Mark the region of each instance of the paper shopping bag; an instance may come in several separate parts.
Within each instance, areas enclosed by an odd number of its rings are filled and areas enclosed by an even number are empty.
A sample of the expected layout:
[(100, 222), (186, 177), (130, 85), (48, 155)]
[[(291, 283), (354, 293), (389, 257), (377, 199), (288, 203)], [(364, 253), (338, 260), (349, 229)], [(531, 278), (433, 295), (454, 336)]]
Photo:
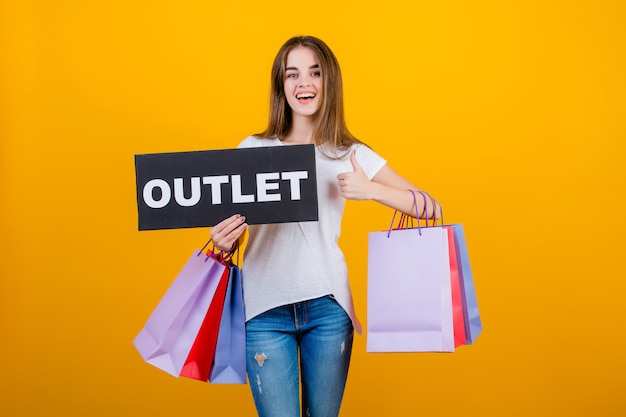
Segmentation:
[(223, 309), (230, 271), (230, 265), (227, 265), (221, 278), (198, 332), (180, 373), (180, 376), (207, 382), (213, 362), (218, 335), (219, 327)]
[(431, 227), (369, 233), (368, 246), (368, 259), (367, 352), (454, 352), (450, 266), (449, 262), (448, 232), (440, 227)]
[(457, 251), (454, 236), (453, 228), (449, 226), (442, 226), (448, 232), (448, 239), (450, 263), (451, 286), (452, 308), (454, 335), (454, 342), (455, 348), (462, 345), (466, 344), (466, 337), (461, 286), (461, 278), (460, 263), (457, 257)]
[(213, 365), (209, 381), (214, 384), (246, 384), (246, 353), (245, 320), (241, 270), (236, 265), (232, 265), (229, 280), (218, 336)]
[(468, 252), (463, 226), (459, 224), (449, 226), (453, 229), (454, 234), (456, 253), (460, 268), (460, 276), (462, 303), (464, 316), (466, 339), (466, 344), (472, 344), (482, 331), (482, 324), (478, 306), (474, 282)]
[(174, 376), (178, 377), (196, 337), (221, 278), (224, 273), (226, 266), (213, 257), (196, 250), (186, 263), (152, 313), (143, 328), (133, 341), (135, 346), (145, 361)]

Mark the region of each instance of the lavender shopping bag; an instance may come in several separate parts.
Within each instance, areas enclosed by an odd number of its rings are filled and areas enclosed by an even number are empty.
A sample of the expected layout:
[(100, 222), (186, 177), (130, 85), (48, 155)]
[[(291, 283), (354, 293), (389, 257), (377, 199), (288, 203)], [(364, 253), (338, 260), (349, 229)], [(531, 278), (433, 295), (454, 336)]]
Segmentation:
[(212, 256), (202, 253), (202, 250), (196, 250), (184, 266), (150, 316), (144, 327), (136, 337), (133, 342), (135, 346), (145, 361), (174, 376), (178, 377), (196, 337), (226, 266), (221, 263)]
[(479, 312), (475, 288), (469, 258), (463, 227), (461, 224), (450, 225), (453, 230), (454, 235), (457, 259), (459, 264), (459, 268), (463, 311), (466, 339), (466, 344), (472, 344), (482, 331), (482, 324)]
[(454, 352), (454, 340), (448, 238), (448, 232), (440, 227), (420, 228), (395, 230), (369, 233), (368, 261), (367, 352)]
[(209, 379), (212, 384), (246, 384), (246, 349), (245, 326), (242, 279), (240, 268), (233, 264), (230, 268), (229, 280), (219, 330), (213, 365)]

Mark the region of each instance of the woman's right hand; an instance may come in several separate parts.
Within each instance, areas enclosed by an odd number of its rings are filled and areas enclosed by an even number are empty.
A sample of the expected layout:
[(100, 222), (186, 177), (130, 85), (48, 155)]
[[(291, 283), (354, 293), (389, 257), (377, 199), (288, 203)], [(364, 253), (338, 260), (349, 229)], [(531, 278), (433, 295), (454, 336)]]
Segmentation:
[(248, 225), (245, 221), (245, 217), (239, 214), (236, 214), (220, 222), (211, 229), (210, 236), (215, 248), (221, 251), (228, 251), (232, 249), (234, 244), (246, 230)]

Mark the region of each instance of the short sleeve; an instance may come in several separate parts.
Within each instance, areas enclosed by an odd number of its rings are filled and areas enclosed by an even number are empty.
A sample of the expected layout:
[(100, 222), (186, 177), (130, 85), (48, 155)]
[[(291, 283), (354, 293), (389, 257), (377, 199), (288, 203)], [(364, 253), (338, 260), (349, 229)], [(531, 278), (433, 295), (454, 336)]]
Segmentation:
[(366, 145), (362, 144), (353, 145), (356, 152), (356, 157), (359, 164), (363, 169), (365, 173), (370, 180), (386, 165), (387, 161)]

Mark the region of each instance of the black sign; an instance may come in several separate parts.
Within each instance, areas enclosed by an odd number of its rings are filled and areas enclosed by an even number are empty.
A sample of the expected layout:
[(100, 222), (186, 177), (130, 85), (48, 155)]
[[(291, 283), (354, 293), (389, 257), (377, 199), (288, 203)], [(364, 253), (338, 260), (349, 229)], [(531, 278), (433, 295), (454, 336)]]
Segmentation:
[(285, 146), (135, 155), (139, 230), (148, 230), (212, 226), (236, 213), (246, 216), (246, 223), (253, 224), (277, 223), (318, 220), (318, 211), (314, 144)]

